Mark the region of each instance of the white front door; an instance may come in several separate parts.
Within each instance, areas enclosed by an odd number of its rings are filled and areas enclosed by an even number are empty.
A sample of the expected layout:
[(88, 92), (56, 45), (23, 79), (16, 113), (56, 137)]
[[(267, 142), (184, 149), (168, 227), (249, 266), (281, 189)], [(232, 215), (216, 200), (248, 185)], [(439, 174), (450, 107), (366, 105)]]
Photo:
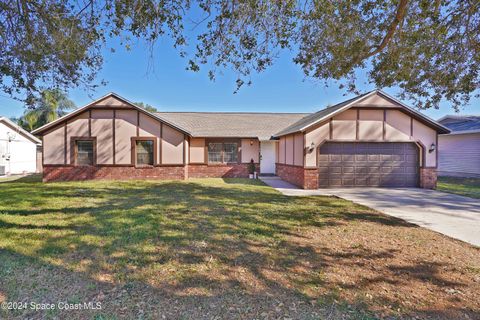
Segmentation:
[(271, 141), (261, 141), (260, 144), (260, 173), (263, 174), (275, 174), (275, 143), (277, 142)]

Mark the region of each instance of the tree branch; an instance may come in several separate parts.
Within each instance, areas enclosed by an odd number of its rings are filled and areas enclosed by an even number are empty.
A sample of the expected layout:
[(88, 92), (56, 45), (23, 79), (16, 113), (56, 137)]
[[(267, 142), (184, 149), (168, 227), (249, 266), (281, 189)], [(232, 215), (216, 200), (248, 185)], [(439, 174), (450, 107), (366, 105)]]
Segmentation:
[(375, 49), (367, 54), (362, 60), (373, 56), (377, 54), (383, 50), (388, 44), (393, 37), (396, 31), (398, 26), (403, 20), (405, 16), (408, 6), (409, 0), (400, 0), (396, 13), (394, 20), (392, 21), (386, 34), (379, 45), (374, 47)]

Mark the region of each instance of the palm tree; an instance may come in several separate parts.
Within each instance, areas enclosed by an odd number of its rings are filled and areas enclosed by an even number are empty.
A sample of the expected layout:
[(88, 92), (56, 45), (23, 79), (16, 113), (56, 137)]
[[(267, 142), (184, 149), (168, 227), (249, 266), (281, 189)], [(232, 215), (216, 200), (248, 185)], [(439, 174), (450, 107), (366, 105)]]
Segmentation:
[(65, 93), (58, 89), (54, 89), (50, 90), (44, 90), (41, 94), (40, 98), (35, 101), (34, 108), (25, 110), (24, 114), (16, 122), (25, 129), (31, 131), (45, 124), (53, 121), (66, 114), (70, 110), (76, 107), (73, 101), (71, 101)]
[(30, 110), (26, 112), (25, 112), (21, 119), (22, 123), (23, 123), (22, 127), (23, 127), (29, 131), (31, 131), (40, 126), (38, 125), (40, 114), (38, 110)]

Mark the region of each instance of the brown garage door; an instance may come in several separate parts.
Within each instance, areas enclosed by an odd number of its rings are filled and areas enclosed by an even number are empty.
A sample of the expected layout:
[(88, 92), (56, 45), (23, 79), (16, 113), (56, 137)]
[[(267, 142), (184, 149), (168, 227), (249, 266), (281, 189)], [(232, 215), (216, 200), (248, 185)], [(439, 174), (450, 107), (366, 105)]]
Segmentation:
[(336, 142), (327, 142), (320, 147), (318, 162), (319, 168), (319, 187), (358, 187), (362, 186), (375, 187), (418, 187), (419, 157), (418, 147), (413, 143), (358, 143)]

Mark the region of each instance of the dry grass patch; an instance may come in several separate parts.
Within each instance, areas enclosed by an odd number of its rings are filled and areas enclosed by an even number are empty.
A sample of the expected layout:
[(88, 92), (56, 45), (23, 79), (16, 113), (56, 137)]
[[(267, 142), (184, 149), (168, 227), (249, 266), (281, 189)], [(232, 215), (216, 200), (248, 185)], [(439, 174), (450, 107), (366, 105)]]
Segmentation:
[(122, 318), (213, 319), (292, 318), (296, 319), (402, 317), (440, 318), (477, 317), (480, 311), (480, 249), (340, 199), (329, 197), (286, 197), (260, 183), (247, 180), (210, 179), (183, 182), (153, 181), (50, 183), (12, 181), (0, 185), (0, 294), (6, 301), (75, 302), (102, 301), (102, 310), (36, 312), (29, 310), (10, 312), (0, 311), (0, 318), (77, 318), (118, 319)]

